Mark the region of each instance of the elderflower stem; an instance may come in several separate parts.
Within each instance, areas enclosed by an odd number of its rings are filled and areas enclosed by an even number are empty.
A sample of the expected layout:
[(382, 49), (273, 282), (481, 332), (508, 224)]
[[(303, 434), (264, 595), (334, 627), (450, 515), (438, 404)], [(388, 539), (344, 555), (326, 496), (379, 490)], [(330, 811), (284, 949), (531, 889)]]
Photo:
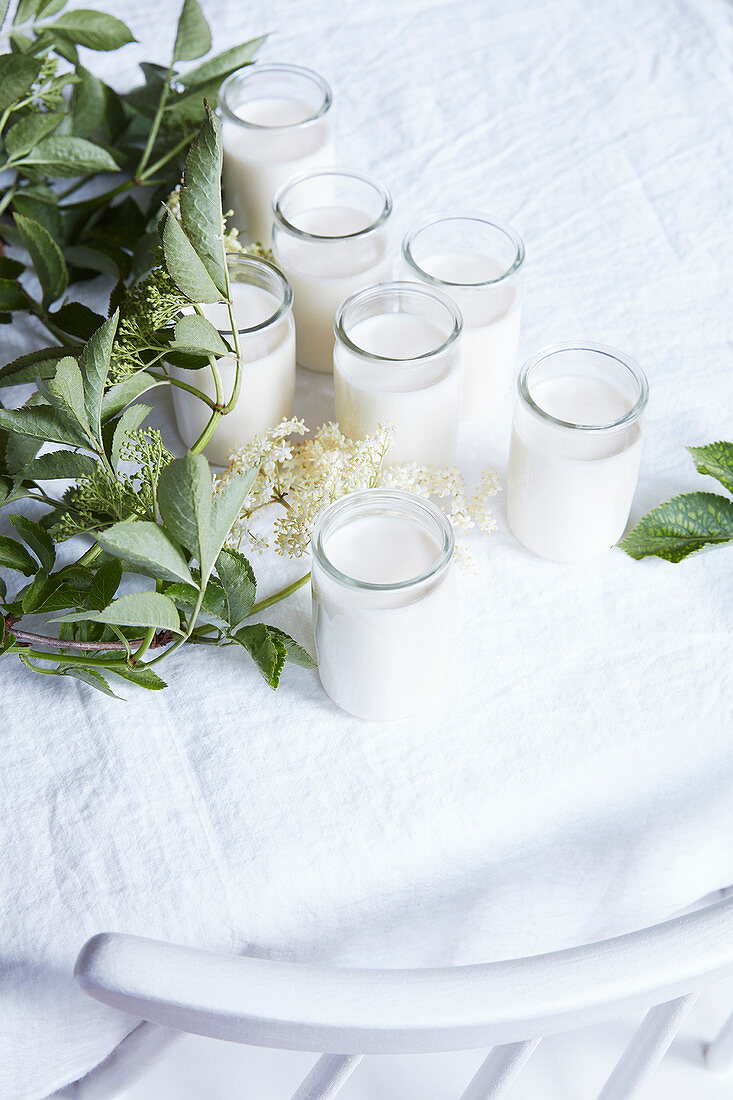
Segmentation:
[(281, 601), (294, 593), (305, 585), (311, 579), (311, 573), (307, 572), (304, 576), (270, 596), (259, 602), (253, 605), (250, 614), (255, 615)]

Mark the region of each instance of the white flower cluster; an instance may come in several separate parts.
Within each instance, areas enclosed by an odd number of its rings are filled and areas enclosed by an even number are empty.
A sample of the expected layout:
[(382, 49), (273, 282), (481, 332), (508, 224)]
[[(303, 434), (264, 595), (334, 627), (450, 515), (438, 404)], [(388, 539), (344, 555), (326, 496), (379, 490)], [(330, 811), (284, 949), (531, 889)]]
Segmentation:
[[(341, 497), (359, 490), (378, 487), (408, 490), (422, 496), (436, 498), (457, 529), (467, 531), (475, 527), (489, 533), (497, 528), (487, 501), (501, 489), (498, 474), (493, 470), (485, 472), (475, 492), (470, 493), (457, 466), (444, 469), (434, 469), (414, 463), (385, 466), (384, 461), (392, 439), (392, 428), (380, 426), (375, 435), (363, 440), (352, 440), (344, 436), (336, 423), (326, 423), (310, 438), (303, 438), (309, 430), (301, 419), (286, 420), (232, 454), (229, 466), (216, 480), (216, 487), (220, 487), (233, 477), (249, 469), (258, 469), (258, 474), (243, 511), (232, 528), (228, 542), (238, 547), (243, 543), (260, 552), (271, 547), (284, 556), (298, 557), (307, 551), (316, 518), (323, 507)], [(283, 509), (269, 529), (261, 530), (257, 520), (262, 511), (272, 505), (280, 505)], [(465, 562), (470, 556), (464, 551), (461, 556)]]

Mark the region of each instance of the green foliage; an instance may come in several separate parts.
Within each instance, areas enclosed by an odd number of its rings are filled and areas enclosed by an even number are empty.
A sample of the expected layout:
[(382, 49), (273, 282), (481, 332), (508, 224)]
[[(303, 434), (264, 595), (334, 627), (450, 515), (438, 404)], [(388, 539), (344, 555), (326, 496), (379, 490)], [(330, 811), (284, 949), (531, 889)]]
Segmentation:
[[(197, 309), (202, 302), (225, 301), (231, 313), (221, 201), (221, 135), (214, 109), (221, 79), (253, 58), (262, 39), (254, 40), (180, 73), (178, 63), (202, 58), (211, 46), (210, 32), (196, 0), (184, 0), (171, 65), (142, 64), (144, 83), (120, 95), (78, 62), (77, 47), (112, 51), (134, 40), (126, 25), (112, 15), (81, 9), (64, 12), (65, 0), (20, 0), (9, 34), (11, 53), (0, 56), (0, 169), (10, 181), (0, 195), (0, 241), (18, 247), (21, 260), (0, 255), (0, 320), (22, 311), (35, 315), (58, 343), (25, 354), (0, 369), (0, 387), (35, 381), (38, 391), (19, 409), (0, 408), (0, 508), (24, 497), (47, 509), (43, 517), (10, 516), (18, 537), (0, 536), (0, 565), (9, 571), (12, 593), (0, 577), (0, 654), (16, 654), (28, 669), (46, 677), (72, 677), (116, 699), (110, 676), (152, 691), (166, 686), (153, 666), (185, 642), (245, 648), (268, 683), (277, 687), (286, 659), (310, 667), (310, 657), (278, 629), (245, 622), (255, 611), (256, 577), (246, 557), (223, 546), (255, 479), (255, 470), (231, 480), (216, 495), (207, 461), (199, 454), (228, 405), (213, 409), (207, 429), (189, 454), (175, 460), (157, 430), (142, 426), (150, 408), (133, 402), (151, 388), (168, 383), (167, 362), (216, 371), (218, 357), (232, 358), (240, 378), (238, 336), (232, 323), (231, 347)], [(100, 272), (113, 283), (108, 320), (66, 295), (76, 282)], [(55, 543), (82, 533), (92, 536), (95, 543), (70, 565), (58, 566)], [(39, 641), (22, 630), (23, 614), (47, 614), (58, 630)], [(31, 272), (39, 281), (42, 299), (36, 301), (24, 283)], [(87, 181), (94, 183), (83, 198), (70, 197)], [(62, 448), (38, 455), (48, 442)]]
[[(635, 560), (654, 555), (675, 564), (695, 551), (710, 545), (719, 545), (733, 540), (733, 501), (723, 495), (706, 492), (695, 492), (680, 495), (661, 505), (645, 516), (619, 544)], [(688, 448), (700, 473), (715, 477), (729, 492), (733, 493), (733, 443), (719, 442), (704, 446)]]

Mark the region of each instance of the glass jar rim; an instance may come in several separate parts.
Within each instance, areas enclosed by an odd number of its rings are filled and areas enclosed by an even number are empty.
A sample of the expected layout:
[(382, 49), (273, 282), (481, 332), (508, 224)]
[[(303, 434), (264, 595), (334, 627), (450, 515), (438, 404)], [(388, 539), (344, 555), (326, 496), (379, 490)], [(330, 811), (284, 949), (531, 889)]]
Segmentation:
[[(254, 333), (266, 328), (280, 320), (288, 311), (291, 307), (293, 298), (293, 291), (290, 283), (283, 273), (272, 263), (263, 258), (244, 253), (240, 254), (230, 254), (227, 258), (227, 266), (232, 276), (238, 267), (252, 270), (265, 272), (281, 290), (281, 299), (280, 303), (273, 313), (255, 325), (238, 327), (237, 333)], [(232, 329), (219, 329), (223, 335), (233, 335)], [(233, 278), (229, 282), (247, 282)]]
[[(458, 306), (448, 295), (437, 289), (417, 282), (405, 281), (384, 281), (355, 291), (342, 302), (336, 314), (334, 325), (334, 333), (337, 340), (347, 347), (350, 352), (362, 358), (384, 362), (414, 364), (418, 366), (438, 356), (459, 339), (463, 328), (462, 314)], [(436, 348), (417, 356), (412, 356), (406, 359), (392, 356), (385, 356), (370, 352), (360, 347), (347, 335), (344, 325), (345, 314), (356, 303), (378, 297), (388, 292), (399, 293), (431, 298), (445, 308), (452, 320), (451, 330), (441, 344)]]
[[(218, 108), (227, 120), (243, 127), (254, 130), (279, 131), (293, 130), (314, 123), (328, 112), (332, 104), (332, 93), (329, 84), (317, 72), (302, 66), (280, 63), (267, 63), (253, 62), (242, 67), (229, 75), (222, 84), (219, 95)], [(267, 125), (242, 119), (229, 105), (227, 99), (232, 88), (265, 73), (279, 73), (295, 75), (308, 79), (319, 89), (323, 98), (320, 107), (306, 118), (294, 123)]]
[[(302, 172), (288, 179), (276, 192), (272, 201), (272, 208), (275, 223), (288, 233), (301, 239), (319, 242), (329, 242), (359, 238), (373, 232), (384, 224), (392, 211), (393, 205), (391, 192), (372, 176), (357, 170), (335, 166)], [(305, 181), (325, 176), (330, 176), (355, 179), (372, 187), (382, 200), (382, 208), (378, 216), (365, 228), (350, 233), (333, 235), (312, 233), (301, 229), (288, 219), (283, 212), (282, 203), (288, 192)]]
[[(619, 430), (632, 424), (642, 415), (647, 404), (649, 390), (647, 377), (641, 367), (634, 359), (611, 346), (600, 343), (584, 341), (575, 341), (548, 346), (525, 362), (520, 370), (517, 380), (517, 386), (520, 399), (533, 414), (543, 421), (561, 428), (584, 432), (601, 434)], [(557, 418), (544, 410), (533, 398), (530, 391), (530, 374), (541, 364), (556, 355), (568, 352), (589, 352), (599, 356), (606, 356), (622, 366), (633, 379), (638, 391), (638, 396), (628, 411), (620, 417), (605, 424), (581, 424)]]
[[(510, 278), (523, 266), (525, 259), (525, 246), (519, 234), (509, 225), (480, 213), (468, 212), (463, 214), (443, 215), (439, 214), (426, 217), (411, 228), (406, 235), (402, 244), (402, 255), (405, 262), (425, 280), (438, 287), (485, 288), (500, 284)], [(443, 279), (427, 272), (416, 260), (413, 253), (413, 243), (418, 234), (435, 225), (452, 221), (472, 221), (487, 225), (505, 235), (515, 250), (514, 258), (507, 270), (495, 279), (481, 280), (474, 282), (463, 282)]]
[[(448, 516), (429, 499), (408, 491), (373, 488), (350, 493), (326, 506), (319, 515), (310, 540), (314, 561), (335, 581), (350, 589), (384, 593), (405, 591), (419, 586), (432, 579), (447, 568), (452, 558), (455, 547), (455, 537), (453, 528)], [(430, 568), (415, 576), (402, 581), (389, 583), (377, 583), (358, 580), (338, 569), (327, 556), (324, 545), (324, 537), (329, 526), (343, 517), (344, 512), (360, 511), (366, 515), (376, 512), (407, 512), (406, 505), (414, 511), (420, 510), (433, 522), (440, 537), (438, 554)]]

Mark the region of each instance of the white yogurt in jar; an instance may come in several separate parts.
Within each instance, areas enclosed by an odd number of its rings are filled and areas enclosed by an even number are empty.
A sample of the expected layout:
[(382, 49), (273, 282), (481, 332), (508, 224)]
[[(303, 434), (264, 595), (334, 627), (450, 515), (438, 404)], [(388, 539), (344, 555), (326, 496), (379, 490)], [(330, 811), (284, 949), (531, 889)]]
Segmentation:
[[(560, 373), (528, 380), (528, 391), (540, 414), (520, 397), (515, 412), (510, 449), (507, 482), (507, 518), (513, 533), (526, 547), (544, 558), (562, 562), (584, 561), (604, 553), (622, 537), (627, 522), (638, 477), (642, 446), (642, 433), (639, 417), (646, 402), (646, 380), (638, 367), (627, 360), (611, 362), (618, 353), (596, 347), (589, 349), (573, 349), (575, 366), (590, 364), (592, 357), (601, 356), (601, 368), (607, 368), (607, 378), (601, 373)], [(549, 355), (561, 356), (562, 348)], [(566, 422), (566, 427), (547, 417)]]
[[(246, 282), (233, 280), (231, 284), (233, 311), (236, 320), (243, 363), (240, 396), (231, 412), (222, 417), (204, 451), (210, 461), (220, 466), (228, 465), (231, 452), (291, 415), (295, 390), (295, 335), (290, 302), (290, 291), (282, 277), (262, 261), (252, 258), (241, 261), (232, 261), (229, 267), (258, 270), (267, 269), (267, 276), (273, 275), (272, 289)], [(191, 447), (203, 431), (211, 416), (211, 409), (194, 395), (176, 386), (172, 386), (173, 403), (179, 433), (185, 445)], [(207, 366), (196, 371), (171, 366), (171, 376), (194, 386), (215, 402), (216, 392), (211, 370)], [(232, 345), (229, 312), (224, 302), (201, 305), (202, 312)], [(221, 358), (217, 362), (221, 378), (224, 402), (229, 400), (235, 381), (235, 364), (233, 359)], [(278, 317), (284, 297), (273, 292), (277, 287), (277, 278), (287, 287), (287, 305)]]
[(395, 720), (426, 708), (442, 686), (449, 658), (452, 599), (450, 564), (453, 551), (453, 536), (448, 519), (431, 503), (409, 493), (368, 490), (340, 500), (325, 511), (314, 534), (312, 583), (314, 629), (319, 672), (324, 689), (336, 704), (353, 715), (373, 720)]
[[(343, 432), (355, 440), (375, 433), (379, 425), (392, 425), (395, 434), (386, 461), (391, 464), (413, 462), (442, 469), (455, 463), (461, 403), (462, 364), (460, 348), (456, 339), (447, 342), (446, 324), (431, 317), (411, 312), (383, 312), (357, 320), (348, 327), (348, 340), (360, 350), (357, 354), (345, 341), (337, 340), (334, 355), (334, 379), (336, 415)], [(384, 288), (415, 285), (405, 284), (383, 284)], [(375, 287), (374, 293), (390, 291)]]

